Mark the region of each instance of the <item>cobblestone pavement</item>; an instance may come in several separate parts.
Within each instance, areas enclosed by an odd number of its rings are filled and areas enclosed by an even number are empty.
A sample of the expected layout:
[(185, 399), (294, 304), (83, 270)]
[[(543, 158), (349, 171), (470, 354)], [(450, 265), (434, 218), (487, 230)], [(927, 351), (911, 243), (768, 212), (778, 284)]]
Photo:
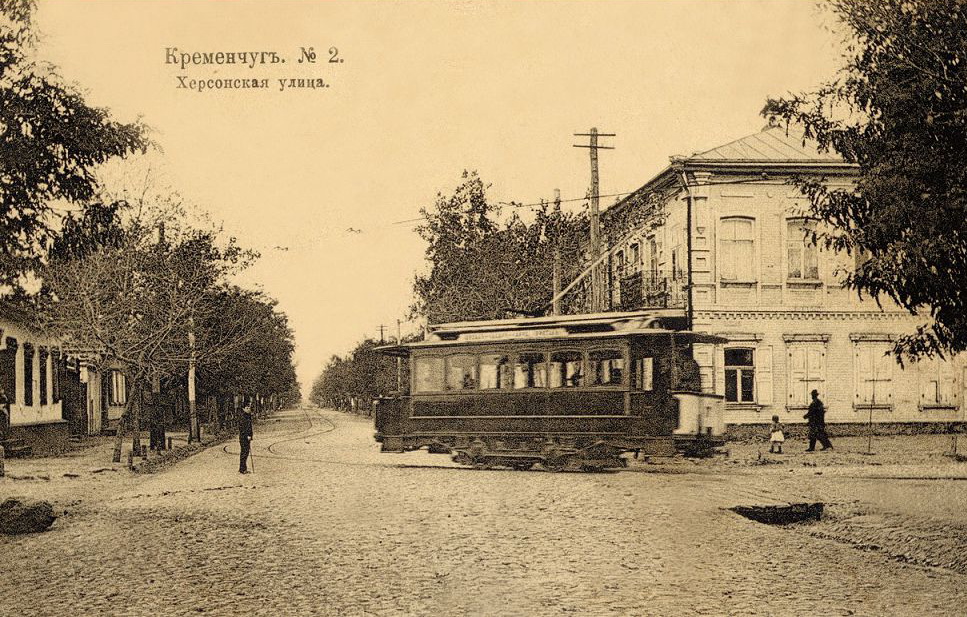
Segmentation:
[[(44, 534), (0, 539), (0, 614), (7, 615), (663, 615), (963, 615), (967, 609), (967, 577), (956, 567), (927, 567), (893, 552), (852, 540), (859, 524), (845, 525), (858, 512), (923, 519), (923, 511), (896, 502), (923, 498), (941, 490), (956, 501), (963, 498), (966, 482), (874, 480), (850, 467), (831, 469), (797, 464), (750, 466), (640, 466), (619, 473), (585, 474), (472, 470), (455, 467), (442, 454), (379, 454), (370, 420), (327, 411), (291, 410), (256, 426), (255, 474), (237, 475), (237, 443), (215, 447), (154, 476), (126, 476), (82, 493), (82, 503), (71, 506), (61, 488), (51, 494), (69, 513)], [(823, 498), (836, 514), (831, 522), (783, 528), (766, 526), (742, 518), (725, 509), (733, 505)], [(3, 481), (0, 496), (25, 492), (42, 497), (49, 484)], [(943, 508), (935, 521), (941, 530), (960, 522), (955, 508)]]

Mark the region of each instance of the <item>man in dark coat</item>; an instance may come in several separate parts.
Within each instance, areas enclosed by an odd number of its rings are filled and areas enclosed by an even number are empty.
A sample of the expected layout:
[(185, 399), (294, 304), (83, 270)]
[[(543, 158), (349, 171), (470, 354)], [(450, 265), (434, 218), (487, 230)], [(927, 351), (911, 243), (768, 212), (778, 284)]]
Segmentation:
[(246, 404), (243, 408), (243, 412), (239, 420), (239, 434), (240, 450), (239, 473), (247, 473), (247, 460), (250, 454), (250, 446), (253, 435), (253, 425), (252, 412), (250, 404)]
[(817, 390), (812, 390), (811, 395), (812, 399), (807, 412), (804, 416), (808, 423), (808, 432), (809, 446), (807, 451), (814, 451), (817, 439), (822, 445), (822, 450), (831, 449), (833, 447), (828, 437), (825, 426), (825, 415), (826, 411), (823, 402), (819, 399)]
[(0, 386), (0, 442), (7, 438), (11, 420), (10, 413), (10, 406), (12, 401), (8, 398), (3, 386)]

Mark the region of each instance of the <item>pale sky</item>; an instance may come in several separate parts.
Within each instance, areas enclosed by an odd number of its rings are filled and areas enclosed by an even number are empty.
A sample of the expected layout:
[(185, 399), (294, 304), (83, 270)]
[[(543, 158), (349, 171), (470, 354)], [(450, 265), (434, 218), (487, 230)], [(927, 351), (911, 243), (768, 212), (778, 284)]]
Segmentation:
[[(457, 185), (463, 169), (477, 169), (497, 201), (537, 202), (559, 188), (564, 199), (583, 197), (589, 184), (587, 150), (571, 147), (591, 127), (618, 135), (601, 155), (601, 194), (632, 191), (660, 171), (672, 155), (707, 149), (759, 130), (765, 122), (758, 114), (767, 96), (809, 90), (832, 75), (838, 63), (834, 37), (823, 28), (824, 16), (810, 1), (490, 2), (428, 2), (41, 0), (37, 18), (42, 56), (60, 67), (62, 76), (79, 84), (93, 105), (109, 107), (123, 122), (142, 117), (163, 149), (164, 175), (190, 200), (205, 208), (245, 245), (261, 250), (263, 257), (243, 278), (278, 299), (296, 333), (298, 373), (304, 393), (332, 353), (345, 353), (366, 336), (377, 337), (382, 323), (392, 332), (410, 304), (412, 275), (424, 266), (423, 245), (410, 224), (393, 223), (418, 217), (420, 208)], [(185, 70), (164, 62), (167, 46), (188, 52), (277, 51), (287, 64), (192, 66)], [(194, 78), (269, 78), (271, 89), (194, 92), (177, 88), (179, 74)], [(332, 87), (279, 92), (278, 78), (323, 77)], [(300, 47), (316, 49), (318, 62), (298, 64)], [(336, 47), (343, 64), (328, 63), (330, 47)]]

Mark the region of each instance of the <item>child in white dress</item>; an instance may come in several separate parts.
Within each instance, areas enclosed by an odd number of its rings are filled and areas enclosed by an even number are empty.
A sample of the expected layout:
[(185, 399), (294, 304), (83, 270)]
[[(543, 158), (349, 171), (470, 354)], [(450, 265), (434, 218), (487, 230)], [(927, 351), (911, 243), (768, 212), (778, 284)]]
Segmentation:
[(782, 447), (784, 440), (784, 427), (779, 421), (779, 416), (775, 414), (772, 418), (772, 423), (770, 431), (770, 453), (782, 453)]

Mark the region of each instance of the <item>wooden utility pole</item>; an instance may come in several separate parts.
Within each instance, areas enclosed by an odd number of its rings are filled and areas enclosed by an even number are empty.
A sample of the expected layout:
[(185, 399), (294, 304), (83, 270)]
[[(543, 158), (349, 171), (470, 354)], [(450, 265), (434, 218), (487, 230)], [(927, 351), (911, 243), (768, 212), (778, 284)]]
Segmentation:
[[(561, 304), (559, 296), (561, 289), (561, 278), (562, 278), (561, 265), (560, 239), (561, 230), (559, 227), (555, 232), (555, 243), (553, 257), (552, 296), (552, 315), (561, 315)], [(559, 211), (561, 202), (560, 189), (554, 189), (555, 199), (555, 206)]]
[[(399, 356), (396, 357), (396, 368), (397, 390), (398, 395), (402, 397), (402, 358)], [(401, 320), (397, 318), (397, 345), (402, 345), (401, 330)]]
[(188, 441), (190, 443), (194, 440), (200, 441), (200, 430), (197, 413), (196, 400), (196, 374), (195, 339), (193, 318), (189, 318), (189, 330), (188, 334), (189, 352), (189, 356), (187, 389), (190, 421)]
[[(615, 149), (609, 146), (602, 146), (598, 144), (598, 137), (614, 137), (616, 134), (599, 133), (596, 128), (591, 128), (589, 133), (574, 133), (575, 136), (589, 136), (589, 145), (575, 144), (574, 147), (588, 148), (590, 152), (591, 174), (591, 192), (590, 196), (591, 214), (591, 228), (590, 232), (591, 250), (591, 262), (595, 263), (601, 254), (599, 208), (599, 178), (598, 149)], [(591, 273), (591, 312), (601, 312), (604, 307), (604, 292), (600, 265), (593, 267)]]

